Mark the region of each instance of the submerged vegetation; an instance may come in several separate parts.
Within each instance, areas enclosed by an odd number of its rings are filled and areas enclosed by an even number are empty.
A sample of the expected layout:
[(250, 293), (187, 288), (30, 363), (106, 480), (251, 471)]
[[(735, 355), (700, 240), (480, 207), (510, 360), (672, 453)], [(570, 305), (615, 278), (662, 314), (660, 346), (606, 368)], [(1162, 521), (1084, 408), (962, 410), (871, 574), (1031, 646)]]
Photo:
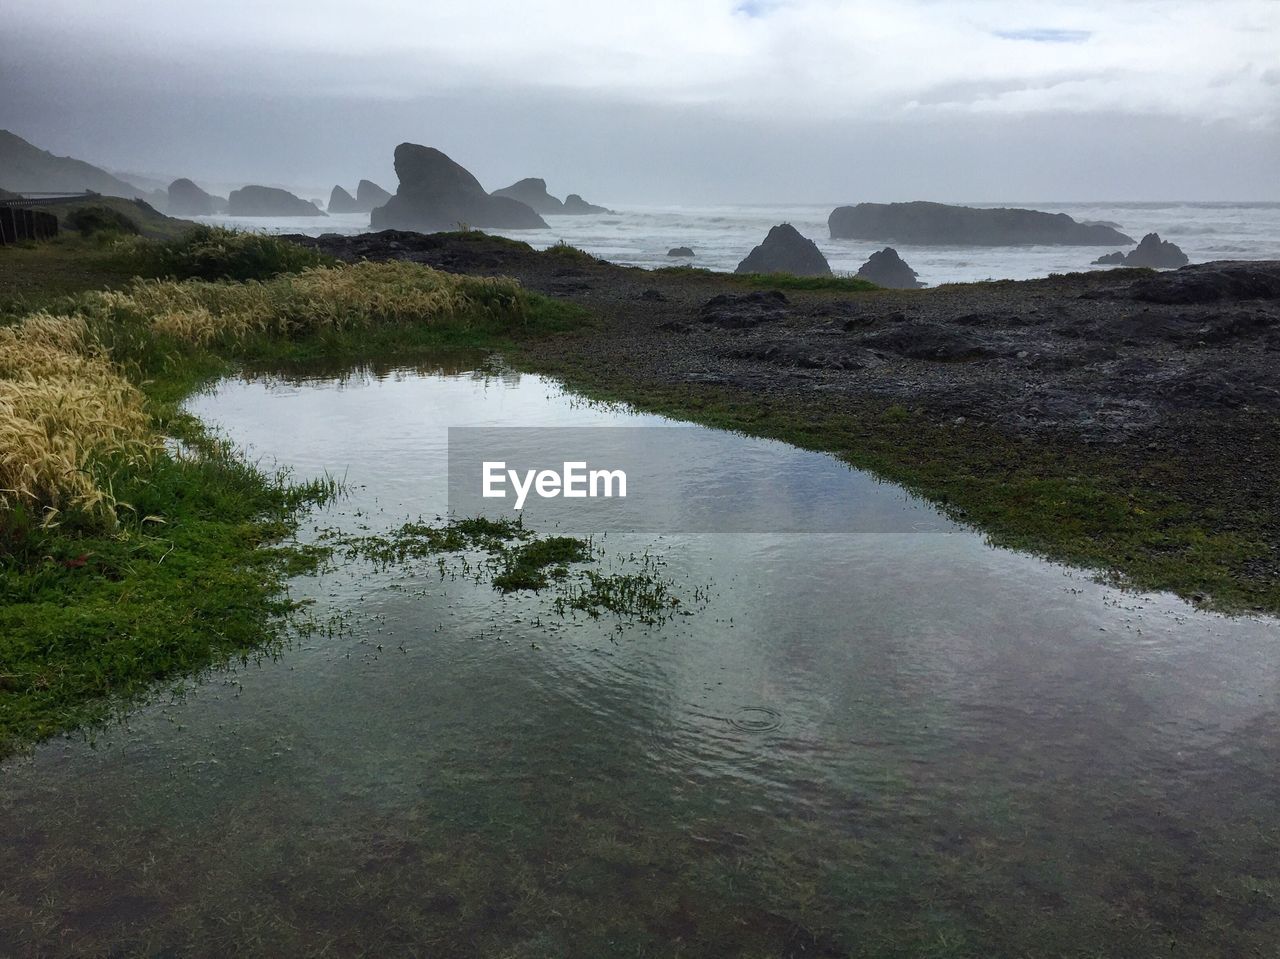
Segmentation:
[[(102, 254), (93, 246), (71, 246), (80, 256), (110, 257), (119, 288), (40, 298), (40, 310), (25, 296), (0, 301), (0, 755), (42, 736), (105, 716), (116, 701), (134, 696), (158, 678), (194, 670), (269, 642), (277, 633), (284, 577), (319, 560), (314, 551), (288, 542), (299, 507), (331, 495), (334, 485), (326, 480), (298, 485), (285, 475), (263, 475), (207, 433), (177, 405), (192, 389), (240, 364), (281, 362), (321, 355), (355, 362), (450, 345), (501, 345), (510, 337), (566, 328), (583, 321), (585, 313), (530, 293), (513, 280), (460, 277), (409, 263), (321, 265), (315, 255), (275, 239), (203, 230), (171, 243), (129, 239)], [(141, 272), (255, 277), (245, 280), (123, 278), (121, 264), (130, 262)], [(23, 268), (26, 251), (3, 251), (0, 280)], [(461, 526), (441, 535), (456, 537), (480, 533)]]
[[(632, 571), (616, 572), (582, 568), (606, 555), (589, 540), (565, 536), (538, 537), (519, 521), (474, 517), (433, 524), (409, 522), (389, 534), (351, 535), (329, 530), (320, 537), (324, 547), (351, 559), (364, 559), (382, 568), (446, 554), (482, 553), (483, 561), (477, 566), (466, 565), (464, 570), (489, 581), (495, 590), (505, 594), (556, 588), (553, 610), (564, 617), (578, 611), (597, 619), (607, 611), (624, 620), (650, 625), (659, 624), (682, 608), (683, 603), (661, 571), (659, 563), (647, 554), (618, 557), (618, 565)], [(705, 600), (705, 591), (695, 588), (694, 600)], [(447, 569), (443, 558), (438, 559), (442, 576)]]

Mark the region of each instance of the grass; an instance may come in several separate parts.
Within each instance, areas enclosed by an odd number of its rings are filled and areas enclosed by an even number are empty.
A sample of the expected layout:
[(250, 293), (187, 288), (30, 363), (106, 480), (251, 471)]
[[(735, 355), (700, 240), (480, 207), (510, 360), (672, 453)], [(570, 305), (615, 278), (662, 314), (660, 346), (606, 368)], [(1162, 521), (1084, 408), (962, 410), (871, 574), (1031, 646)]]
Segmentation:
[(202, 225), (187, 231), (177, 238), (161, 243), (140, 242), (121, 244), (113, 255), (120, 270), (141, 276), (180, 279), (227, 280), (263, 280), (316, 267), (335, 266), (337, 261), (315, 251), (267, 235)]
[[(281, 587), (289, 574), (316, 564), (319, 554), (289, 541), (299, 510), (333, 493), (329, 482), (296, 484), (286, 475), (263, 475), (206, 433), (178, 405), (193, 389), (241, 365), (303, 362), (318, 356), (351, 364), (456, 345), (496, 347), (586, 322), (584, 311), (530, 293), (511, 280), (460, 277), (405, 263), (322, 266), (274, 257), (270, 247), (236, 238), (210, 253), (210, 233), (189, 240), (129, 248), (136, 263), (193, 262), (202, 270), (223, 256), (221, 276), (249, 267), (270, 276), (245, 282), (126, 278), (119, 247), (66, 237), (38, 251), (7, 247), (0, 252), (4, 313), (0, 315), (0, 756), (53, 733), (100, 720), (166, 676), (185, 674), (270, 643), (279, 636), (280, 615), (291, 607)], [(401, 531), (438, 549), (478, 537), (497, 543), (507, 532), (473, 525), (447, 530), (444, 540), (424, 529)], [(15, 296), (13, 282), (34, 261), (55, 281)], [(114, 289), (79, 290), (108, 276)], [(297, 264), (301, 272), (275, 272)]]
[(191, 221), (164, 216), (144, 201), (103, 195), (94, 197), (82, 203), (67, 203), (51, 204), (45, 207), (32, 207), (56, 215), (63, 230), (76, 230), (75, 222), (85, 215), (83, 211), (90, 209), (94, 210), (93, 217), (100, 220), (104, 217), (123, 218), (132, 223), (143, 236), (156, 240), (176, 239), (195, 225)]
[(781, 273), (771, 274), (744, 274), (738, 275), (741, 281), (752, 287), (789, 290), (850, 292), (867, 292), (881, 289), (876, 284), (856, 276), (799, 276)]

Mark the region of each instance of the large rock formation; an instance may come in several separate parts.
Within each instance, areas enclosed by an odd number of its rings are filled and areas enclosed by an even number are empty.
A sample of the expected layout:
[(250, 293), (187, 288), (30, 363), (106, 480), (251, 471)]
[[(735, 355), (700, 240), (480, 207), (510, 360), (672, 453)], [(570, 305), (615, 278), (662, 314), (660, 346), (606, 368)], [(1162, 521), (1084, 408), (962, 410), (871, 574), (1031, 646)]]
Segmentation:
[(403, 142), (395, 149), (395, 167), (399, 182), (397, 193), (371, 214), (371, 227), (376, 230), (397, 229), (430, 232), (456, 230), (462, 224), (481, 228), (528, 229), (546, 228), (546, 222), (529, 206), (510, 197), (489, 195), (472, 174), (437, 149)]
[(310, 201), (298, 197), (286, 190), (255, 185), (249, 185), (237, 190), (232, 191), (228, 199), (228, 212), (231, 216), (270, 217), (313, 216), (325, 216), (326, 214)]
[(330, 213), (368, 213), (389, 201), (392, 195), (368, 179), (361, 179), (354, 197), (340, 185), (334, 185), (327, 208)]
[(836, 208), (829, 217), (830, 236), (834, 239), (860, 239), (924, 245), (990, 246), (1021, 245), (1109, 245), (1135, 242), (1109, 225), (1080, 223), (1065, 214), (1053, 214), (1023, 209), (983, 209), (916, 201), (907, 203), (864, 203)]
[(356, 199), (340, 185), (335, 185), (332, 189), (327, 207), (328, 213), (341, 214), (360, 212)]
[(1184, 266), (1189, 263), (1189, 259), (1183, 251), (1173, 243), (1162, 240), (1156, 232), (1145, 235), (1135, 249), (1126, 255), (1120, 251), (1100, 257), (1094, 261), (1094, 265), (1122, 265), (1132, 267), (1145, 267), (1157, 269), (1169, 269)]
[(548, 193), (545, 180), (538, 178), (525, 178), (510, 186), (494, 191), (493, 195), (514, 199), (525, 204), (540, 214), (549, 215), (577, 215), (606, 213), (611, 212), (605, 208), (588, 203), (578, 194), (570, 194), (563, 202)]
[(569, 194), (564, 201), (563, 213), (574, 215), (603, 214), (611, 212), (607, 208), (588, 203), (579, 194)]
[(856, 276), (886, 288), (915, 289), (925, 285), (917, 280), (918, 274), (906, 264), (892, 247), (888, 247), (873, 254), (857, 271)]
[(691, 258), (695, 255), (694, 250), (686, 246), (670, 248), (666, 256), (673, 257)]
[(762, 244), (754, 248), (748, 256), (738, 265), (736, 272), (740, 274), (763, 273), (785, 273), (800, 276), (831, 276), (829, 264), (814, 242), (804, 237), (792, 226), (784, 223), (771, 229)]
[(525, 178), (509, 186), (493, 191), (493, 195), (507, 197), (525, 204), (538, 213), (554, 215), (564, 213), (564, 203), (548, 193), (545, 180), (538, 178)]
[(205, 216), (215, 214), (218, 205), (215, 197), (205, 191), (188, 178), (179, 178), (170, 184), (167, 191), (167, 203), (166, 208), (169, 215), (176, 216)]
[(356, 202), (362, 212), (370, 212), (377, 207), (382, 205), (391, 199), (392, 194), (368, 179), (361, 179), (357, 185)]

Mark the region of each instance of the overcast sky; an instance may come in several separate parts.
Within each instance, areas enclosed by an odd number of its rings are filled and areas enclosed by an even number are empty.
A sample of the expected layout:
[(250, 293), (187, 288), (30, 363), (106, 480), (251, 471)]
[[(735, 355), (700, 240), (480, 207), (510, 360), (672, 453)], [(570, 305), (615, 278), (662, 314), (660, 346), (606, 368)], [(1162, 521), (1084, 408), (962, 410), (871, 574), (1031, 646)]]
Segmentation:
[(266, 182), (318, 189), (369, 177), (394, 190), (391, 151), (403, 139), (437, 146), (471, 169), (490, 190), (527, 175), (546, 177), (553, 193), (579, 192), (598, 202), (684, 203), (891, 200), (1280, 199), (1280, 0), (1116, 0), (1073, 2), (982, 0), (365, 0), (217, 0), (4, 0), (0, 41), (0, 124), (40, 146), (119, 170), (188, 176), (207, 184)]

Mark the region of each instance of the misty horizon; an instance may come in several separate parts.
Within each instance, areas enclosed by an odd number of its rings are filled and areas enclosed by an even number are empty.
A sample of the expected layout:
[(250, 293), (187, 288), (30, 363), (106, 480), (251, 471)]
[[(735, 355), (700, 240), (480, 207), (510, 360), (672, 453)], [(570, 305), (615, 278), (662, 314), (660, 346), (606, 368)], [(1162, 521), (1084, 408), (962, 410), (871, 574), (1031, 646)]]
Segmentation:
[(466, 167), (491, 191), (529, 176), (543, 177), (554, 195), (575, 192), (604, 203), (690, 206), (924, 200), (959, 202), (1280, 202), (1275, 166), (1280, 147), (1280, 5), (1248, 1), (1202, 6), (1175, 0), (1124, 5), (967, 3), (722, 2), (581, 10), (553, 2), (533, 10), (490, 2), (462, 10), (383, 3), (317, 17), (301, 4), (175, 11), (155, 2), (92, 4), (20, 0), (10, 6), (0, 50), (0, 124), (45, 150), (160, 180), (185, 176), (211, 189), (258, 182), (320, 196), (365, 177), (395, 191), (392, 150), (405, 140), (437, 147)]

